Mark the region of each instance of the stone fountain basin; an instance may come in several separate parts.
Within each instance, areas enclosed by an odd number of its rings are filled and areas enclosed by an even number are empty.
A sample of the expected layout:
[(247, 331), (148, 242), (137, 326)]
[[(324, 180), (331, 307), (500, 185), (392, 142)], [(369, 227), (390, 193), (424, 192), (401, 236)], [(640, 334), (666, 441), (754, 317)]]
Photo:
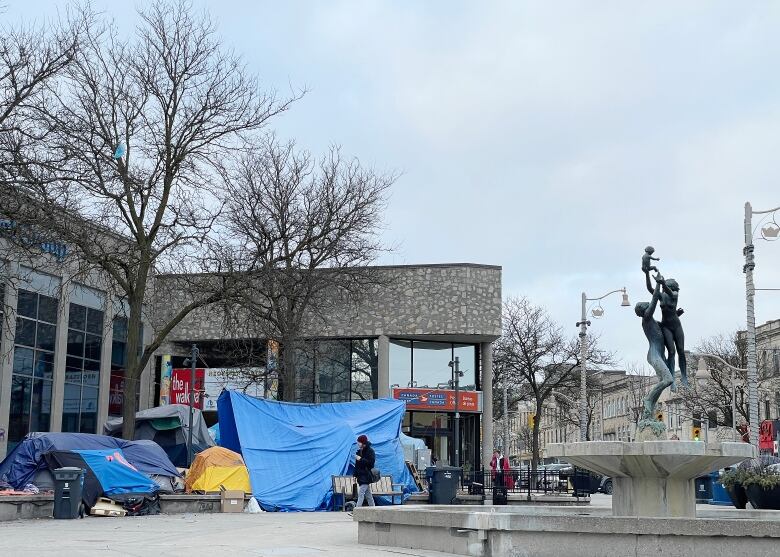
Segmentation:
[(692, 441), (650, 441), (640, 442), (593, 441), (564, 444), (547, 444), (547, 456), (559, 458), (577, 466), (611, 477), (644, 477), (692, 479), (740, 462), (746, 459), (755, 457), (755, 448), (747, 443), (726, 442), (722, 443), (708, 443)]
[(613, 516), (686, 517), (691, 518), (695, 516), (695, 478), (725, 467), (733, 465), (756, 455), (755, 447), (746, 443), (709, 443), (690, 441), (646, 441), (642, 442), (595, 441), (566, 444), (552, 444), (547, 446), (547, 456), (559, 458), (577, 466), (612, 477), (614, 490), (612, 502)]

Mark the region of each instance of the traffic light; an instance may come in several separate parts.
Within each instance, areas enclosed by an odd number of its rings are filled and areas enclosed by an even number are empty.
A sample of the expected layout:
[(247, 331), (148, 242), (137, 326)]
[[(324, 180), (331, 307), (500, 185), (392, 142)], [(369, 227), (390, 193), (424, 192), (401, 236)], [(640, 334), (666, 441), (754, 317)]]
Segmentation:
[(536, 414), (529, 414), (528, 419), (528, 425), (530, 428), (534, 428), (536, 421)]
[(664, 422), (664, 414), (662, 411), (658, 411), (656, 414), (656, 421), (660, 422)]
[(701, 439), (701, 427), (696, 426), (692, 426), (692, 439), (695, 441), (700, 441)]

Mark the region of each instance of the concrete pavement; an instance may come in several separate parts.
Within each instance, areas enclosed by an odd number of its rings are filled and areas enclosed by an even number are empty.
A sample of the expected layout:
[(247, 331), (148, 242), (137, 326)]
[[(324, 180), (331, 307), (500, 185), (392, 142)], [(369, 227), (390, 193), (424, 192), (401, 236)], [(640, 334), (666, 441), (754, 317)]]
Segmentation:
[(237, 514), (195, 514), (116, 518), (92, 517), (81, 520), (38, 519), (0, 523), (0, 541), (3, 556), (38, 556), (42, 555), (75, 556), (115, 555), (138, 557), (180, 556), (184, 557), (232, 555), (263, 557), (342, 557), (377, 557), (404, 556), (447, 557), (446, 553), (385, 547), (357, 546), (357, 524), (345, 513), (279, 513)]

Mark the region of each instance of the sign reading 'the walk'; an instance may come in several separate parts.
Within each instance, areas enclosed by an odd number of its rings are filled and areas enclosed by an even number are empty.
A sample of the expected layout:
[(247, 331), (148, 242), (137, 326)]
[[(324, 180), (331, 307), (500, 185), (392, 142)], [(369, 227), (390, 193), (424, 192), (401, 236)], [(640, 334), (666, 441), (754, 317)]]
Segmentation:
[[(405, 401), (408, 409), (449, 412), (455, 411), (456, 407), (455, 400), (455, 390), (420, 388), (393, 388), (393, 398)], [(458, 412), (482, 412), (482, 392), (476, 391), (458, 391)]]

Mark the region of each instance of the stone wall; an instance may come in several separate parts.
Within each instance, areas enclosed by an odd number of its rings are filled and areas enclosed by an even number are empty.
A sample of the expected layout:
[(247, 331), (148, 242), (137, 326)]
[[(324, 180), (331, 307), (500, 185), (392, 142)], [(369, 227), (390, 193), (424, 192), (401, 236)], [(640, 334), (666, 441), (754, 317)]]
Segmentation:
[[(371, 267), (371, 271), (377, 274), (377, 284), (368, 288), (357, 306), (346, 304), (338, 307), (309, 327), (305, 335), (313, 337), (369, 337), (381, 335), (396, 336), (431, 336), (448, 337), (452, 340), (462, 337), (473, 342), (495, 340), (501, 333), (501, 267), (471, 264), (434, 264), (423, 265)], [(233, 333), (225, 329), (221, 310), (216, 306), (195, 311), (173, 330), (169, 338), (170, 342), (231, 338)], [(156, 300), (156, 308), (168, 308), (169, 313), (186, 303), (186, 295), (182, 290), (171, 296), (169, 283), (164, 289), (168, 294), (167, 300)], [(178, 280), (176, 276), (161, 276), (156, 279), (169, 282)]]

